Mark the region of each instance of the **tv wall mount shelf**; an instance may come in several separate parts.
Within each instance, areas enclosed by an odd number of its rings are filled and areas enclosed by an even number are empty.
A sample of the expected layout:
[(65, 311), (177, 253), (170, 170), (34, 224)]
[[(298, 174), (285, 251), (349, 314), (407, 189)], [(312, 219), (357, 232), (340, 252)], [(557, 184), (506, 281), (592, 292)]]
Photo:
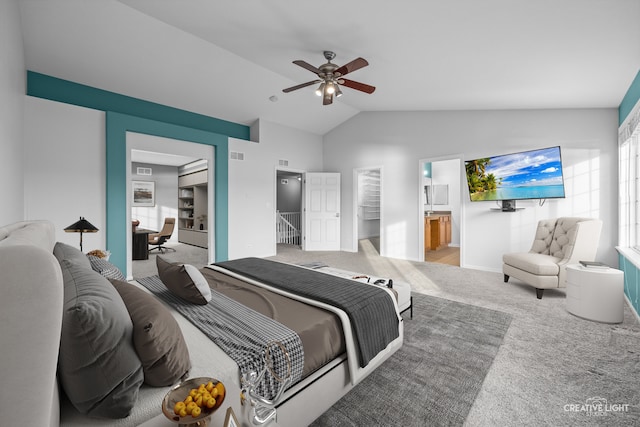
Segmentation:
[(523, 208), (516, 208), (516, 201), (514, 200), (502, 200), (501, 203), (501, 207), (499, 208), (492, 208), (490, 209), (494, 211), (509, 212), (514, 212), (525, 209)]

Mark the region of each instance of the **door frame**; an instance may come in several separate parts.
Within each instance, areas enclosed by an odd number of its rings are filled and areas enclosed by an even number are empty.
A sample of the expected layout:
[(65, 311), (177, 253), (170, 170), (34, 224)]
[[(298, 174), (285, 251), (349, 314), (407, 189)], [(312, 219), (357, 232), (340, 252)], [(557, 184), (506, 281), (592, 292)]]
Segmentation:
[(274, 187), (273, 196), (273, 218), (272, 222), (273, 226), (273, 253), (277, 255), (277, 244), (276, 231), (277, 211), (278, 173), (279, 171), (300, 174), (302, 178), (302, 182), (301, 189), (302, 193), (300, 210), (301, 214), (301, 249), (304, 250), (303, 242), (306, 230), (305, 229), (304, 217), (305, 213), (304, 211), (305, 201), (305, 176), (306, 170), (284, 167), (277, 165), (274, 169), (273, 183)]
[(418, 224), (418, 261), (423, 263), (425, 259), (424, 252), (425, 245), (424, 238), (424, 205), (425, 197), (423, 185), (424, 167), (424, 163), (431, 163), (440, 161), (455, 160), (459, 160), (460, 164), (459, 172), (461, 185), (459, 190), (460, 204), (460, 267), (464, 266), (464, 236), (465, 216), (464, 189), (463, 185), (467, 182), (464, 165), (464, 158), (462, 154), (451, 154), (445, 156), (433, 157), (420, 159), (418, 162), (418, 200), (421, 200), (418, 204), (417, 218)]
[(353, 232), (352, 241), (352, 252), (358, 252), (358, 198), (359, 194), (358, 181), (358, 176), (360, 173), (372, 170), (379, 170), (380, 174), (380, 252), (380, 256), (385, 256), (386, 252), (384, 242), (384, 187), (383, 183), (384, 169), (383, 165), (379, 165), (353, 169), (353, 188), (352, 192), (353, 196), (352, 204), (353, 220), (352, 228)]

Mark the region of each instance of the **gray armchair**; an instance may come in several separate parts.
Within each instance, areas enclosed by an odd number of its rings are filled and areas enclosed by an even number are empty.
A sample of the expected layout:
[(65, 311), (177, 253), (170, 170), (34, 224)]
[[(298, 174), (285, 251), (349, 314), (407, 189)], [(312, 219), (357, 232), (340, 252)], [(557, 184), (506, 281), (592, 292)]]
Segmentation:
[(533, 244), (530, 251), (526, 253), (512, 253), (503, 255), (503, 263), (504, 283), (508, 282), (510, 277), (514, 277), (531, 286), (536, 288), (537, 299), (541, 299), (545, 289), (565, 287), (565, 267), (569, 264), (574, 264), (580, 261), (594, 261), (597, 251), (602, 224), (599, 219), (563, 217), (555, 219), (539, 220)]

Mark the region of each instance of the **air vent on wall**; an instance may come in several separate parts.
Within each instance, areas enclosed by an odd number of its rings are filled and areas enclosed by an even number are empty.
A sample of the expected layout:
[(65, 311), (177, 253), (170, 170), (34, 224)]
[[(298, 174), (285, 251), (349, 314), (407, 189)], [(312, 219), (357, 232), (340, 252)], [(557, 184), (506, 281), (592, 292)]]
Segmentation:
[(279, 162), (279, 166), (288, 166), (288, 160), (282, 159), (280, 159)]
[(137, 168), (137, 175), (142, 175), (151, 176), (152, 174), (152, 168), (138, 167)]
[(244, 154), (245, 153), (241, 152), (230, 151), (230, 159), (237, 160), (244, 160)]

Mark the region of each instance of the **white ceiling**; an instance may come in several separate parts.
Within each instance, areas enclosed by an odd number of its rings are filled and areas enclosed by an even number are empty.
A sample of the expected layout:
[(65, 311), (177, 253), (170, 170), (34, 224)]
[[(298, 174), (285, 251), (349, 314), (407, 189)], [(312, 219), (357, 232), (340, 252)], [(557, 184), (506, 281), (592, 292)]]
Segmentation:
[[(313, 2), (297, 0), (20, 0), (27, 69), (243, 124), (250, 124), (260, 118), (322, 135), (361, 111), (382, 111), (617, 107), (640, 67), (640, 0), (403, 0), (399, 1), (363, 0)], [(341, 65), (361, 55), (370, 65), (349, 75), (350, 79), (377, 86), (376, 92), (369, 95), (345, 88), (343, 96), (327, 107), (313, 93), (315, 85), (285, 95), (281, 89), (315, 79), (314, 74), (291, 63), (298, 58), (317, 66), (325, 62), (321, 52), (331, 50), (338, 54), (334, 62)], [(268, 100), (273, 94), (278, 97), (277, 103)]]

